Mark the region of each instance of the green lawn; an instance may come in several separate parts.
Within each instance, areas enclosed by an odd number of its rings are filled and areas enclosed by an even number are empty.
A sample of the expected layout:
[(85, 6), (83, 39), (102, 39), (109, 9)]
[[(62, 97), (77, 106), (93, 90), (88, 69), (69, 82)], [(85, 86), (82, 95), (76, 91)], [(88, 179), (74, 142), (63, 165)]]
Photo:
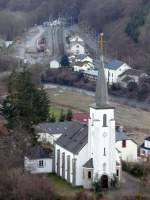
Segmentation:
[(58, 120), (59, 120), (61, 109), (63, 108), (64, 114), (68, 113), (67, 112), (67, 108), (66, 108), (58, 106), (52, 104), (50, 108), (50, 112), (52, 115), (53, 113), (57, 121)]
[[(131, 138), (132, 136), (134, 140), (140, 144), (150, 131), (150, 112), (148, 112), (138, 108), (134, 108), (120, 103), (120, 104), (115, 102), (111, 102), (112, 105), (116, 107), (115, 114), (115, 118), (117, 123), (123, 125), (131, 134), (132, 132)], [(61, 88), (55, 88), (47, 90), (47, 93), (49, 97), (51, 102), (51, 106), (52, 106), (56, 115), (57, 118), (60, 112), (59, 111), (62, 107), (67, 110), (69, 108), (70, 108), (74, 111), (89, 111), (89, 106), (94, 102), (94, 98), (83, 93), (82, 95), (81, 93), (74, 91), (70, 91), (64, 90), (60, 87)]]
[(84, 190), (80, 187), (74, 187), (70, 184), (68, 183), (64, 180), (58, 177), (57, 175), (53, 174), (49, 174), (48, 176), (56, 194), (57, 194), (62, 197), (73, 197), (74, 195), (82, 190)]

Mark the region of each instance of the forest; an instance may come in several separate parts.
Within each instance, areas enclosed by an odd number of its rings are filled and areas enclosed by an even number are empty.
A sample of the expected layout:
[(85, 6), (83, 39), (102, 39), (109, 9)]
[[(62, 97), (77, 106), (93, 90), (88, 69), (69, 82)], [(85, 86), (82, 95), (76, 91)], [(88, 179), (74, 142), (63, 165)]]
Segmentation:
[(74, 17), (75, 22), (85, 21), (93, 28), (98, 32), (104, 31), (106, 40), (106, 50), (107, 54), (117, 58), (125, 61), (131, 65), (136, 68), (140, 68), (144, 69), (148, 72), (150, 72), (149, 66), (150, 60), (150, 45), (149, 41), (150, 33), (150, 0), (85, 0), (41, 0), (28, 0), (24, 1), (20, 0), (0, 0), (0, 35), (5, 39), (10, 40), (15, 38), (20, 35), (30, 27), (36, 24), (40, 24), (44, 21), (48, 19), (49, 16), (53, 16), (55, 19), (59, 16)]

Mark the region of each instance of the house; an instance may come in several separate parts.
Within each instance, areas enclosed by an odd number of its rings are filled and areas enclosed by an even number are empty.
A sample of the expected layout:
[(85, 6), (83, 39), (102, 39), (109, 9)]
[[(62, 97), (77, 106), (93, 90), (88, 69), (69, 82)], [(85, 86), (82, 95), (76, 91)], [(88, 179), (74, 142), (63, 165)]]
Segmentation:
[(78, 43), (72, 44), (70, 44), (70, 54), (77, 55), (84, 55), (85, 53), (85, 49), (84, 45), (81, 44), (77, 42)]
[(135, 83), (135, 82), (134, 78), (132, 78), (129, 76), (125, 76), (125, 77), (121, 79), (118, 81), (121, 87), (126, 88), (127, 88), (128, 84), (131, 83)]
[(5, 41), (5, 46), (6, 48), (10, 47), (13, 43), (13, 41)]
[(45, 143), (49, 143), (53, 145), (54, 145), (55, 141), (57, 141), (58, 138), (67, 131), (73, 122), (69, 122), (65, 121), (65, 122), (47, 123), (41, 123), (35, 126), (34, 125), (35, 132), (38, 138), (38, 141), (41, 142)]
[(89, 56), (83, 56), (85, 57), (81, 59), (81, 62), (88, 62), (93, 63), (93, 59)]
[(50, 69), (57, 69), (61, 67), (59, 62), (56, 60), (52, 60), (50, 63)]
[(93, 63), (92, 63), (88, 61), (83, 61), (85, 62), (78, 62), (73, 65), (74, 72), (75, 71), (79, 72), (82, 71), (83, 72), (84, 71), (93, 70), (94, 68), (94, 67)]
[(120, 74), (118, 79), (119, 81), (120, 82), (127, 77), (128, 77), (134, 81), (134, 82), (138, 84), (140, 79), (141, 78), (149, 76), (141, 70), (131, 69), (129, 69), (124, 72), (125, 73)]
[(73, 36), (69, 39), (70, 43), (77, 43), (84, 44), (84, 42), (82, 38), (77, 35), (76, 35), (74, 36)]
[(51, 173), (53, 170), (53, 163), (52, 165), (53, 160), (52, 153), (42, 147), (38, 145), (38, 146), (31, 147), (28, 151), (24, 159), (24, 164), (26, 172), (27, 171), (34, 174), (37, 173)]
[(150, 159), (150, 137), (146, 137), (148, 138), (145, 138), (144, 142), (140, 147), (140, 155), (143, 156), (147, 157), (148, 158), (149, 157)]
[(116, 131), (116, 147), (120, 153), (121, 154), (121, 158), (123, 161), (130, 162), (137, 162), (137, 158), (138, 146), (136, 142), (128, 137), (126, 133), (127, 132), (124, 132), (122, 128), (118, 128)]
[(88, 70), (83, 72), (84, 77), (88, 78), (90, 80), (97, 80), (98, 74), (98, 70)]
[(106, 64), (105, 65), (105, 73), (107, 81), (111, 86), (114, 83), (118, 83), (118, 77), (122, 74), (129, 69), (130, 69), (130, 66), (123, 62), (119, 60), (113, 60), (111, 61)]

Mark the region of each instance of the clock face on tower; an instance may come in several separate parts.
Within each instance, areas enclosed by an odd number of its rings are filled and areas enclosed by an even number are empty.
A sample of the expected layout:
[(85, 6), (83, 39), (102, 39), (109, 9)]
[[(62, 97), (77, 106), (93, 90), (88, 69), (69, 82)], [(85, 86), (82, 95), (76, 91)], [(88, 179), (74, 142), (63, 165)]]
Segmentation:
[(105, 131), (103, 134), (103, 137), (107, 137), (107, 133)]

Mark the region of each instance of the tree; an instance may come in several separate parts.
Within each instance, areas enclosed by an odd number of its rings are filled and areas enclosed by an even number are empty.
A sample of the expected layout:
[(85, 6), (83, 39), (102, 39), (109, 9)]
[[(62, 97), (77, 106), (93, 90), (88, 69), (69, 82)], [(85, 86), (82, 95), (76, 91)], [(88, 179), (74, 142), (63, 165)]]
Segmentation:
[(31, 75), (28, 71), (24, 71), (20, 73), (13, 71), (9, 78), (8, 88), (9, 90), (9, 94), (5, 100), (4, 99), (3, 108), (2, 112), (3, 111), (4, 115), (8, 121), (11, 128), (18, 126), (25, 128), (30, 129), (33, 124), (37, 124), (39, 123), (47, 120), (49, 116), (49, 101), (47, 96), (44, 90), (42, 89), (37, 89), (33, 83), (32, 82)]
[(68, 55), (64, 55), (61, 59), (61, 62), (60, 63), (62, 67), (69, 67), (70, 65), (69, 60), (67, 56)]
[(50, 118), (50, 122), (56, 122), (56, 118), (53, 112)]
[(127, 90), (130, 92), (137, 92), (138, 88), (138, 86), (136, 82), (129, 82), (127, 86)]
[(65, 116), (63, 108), (62, 108), (60, 112), (59, 122), (60, 120), (60, 122), (64, 122), (65, 120)]
[(68, 109), (66, 116), (66, 120), (68, 121), (72, 121), (73, 114), (71, 109)]

